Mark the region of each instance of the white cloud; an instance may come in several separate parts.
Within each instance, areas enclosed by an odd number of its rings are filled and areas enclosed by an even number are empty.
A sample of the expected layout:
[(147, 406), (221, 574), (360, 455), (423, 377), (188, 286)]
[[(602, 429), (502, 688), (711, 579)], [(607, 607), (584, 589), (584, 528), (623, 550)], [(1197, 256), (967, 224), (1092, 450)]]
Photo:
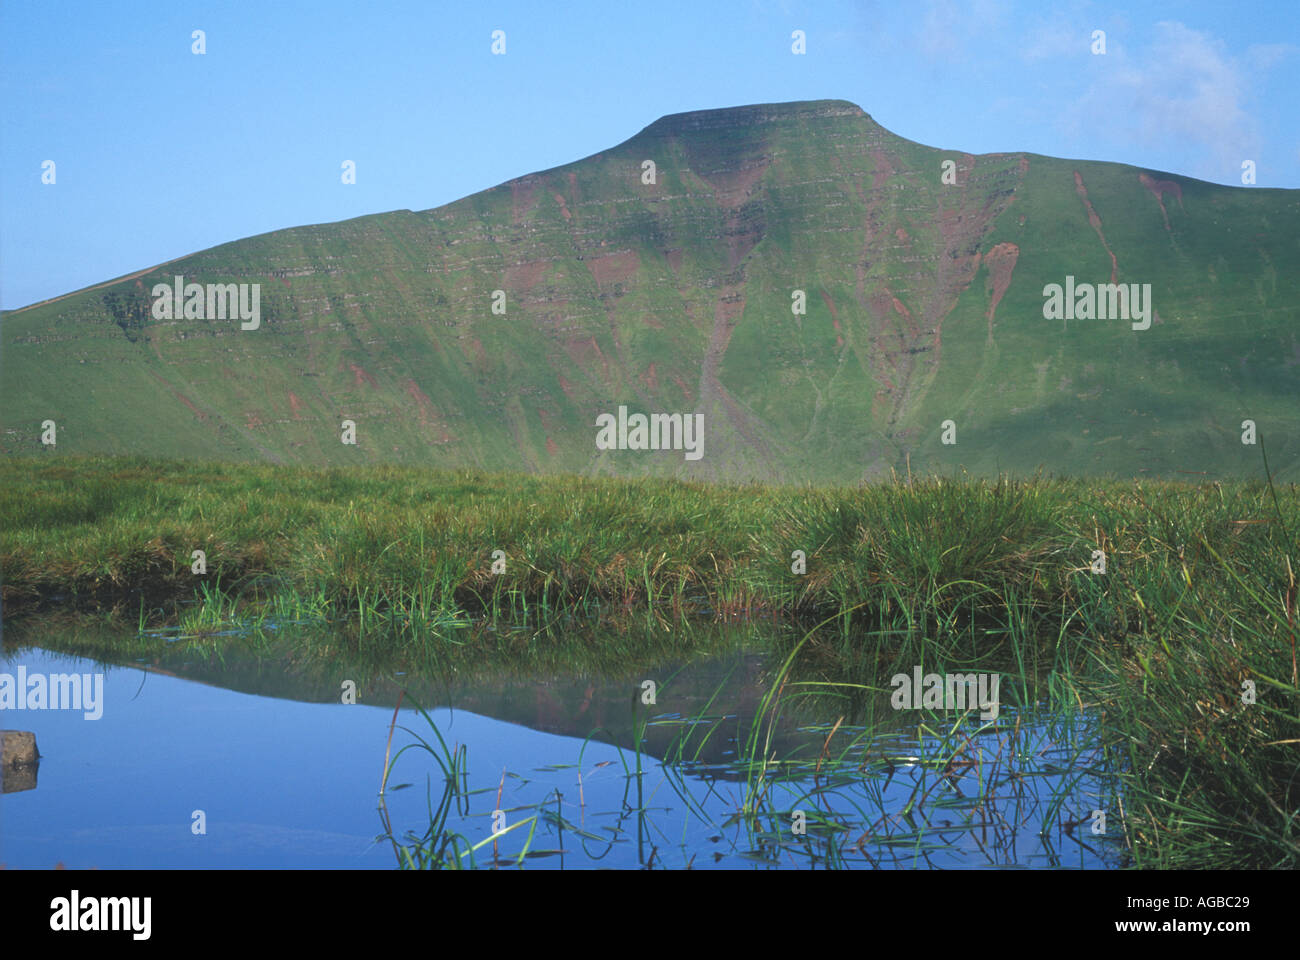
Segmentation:
[(1091, 43), (1091, 30), (1083, 30), (1075, 26), (1059, 21), (1027, 32), (1027, 38), (1022, 50), (1022, 58), (1029, 62), (1046, 59), (1064, 59), (1070, 57), (1088, 55)]
[(969, 54), (983, 52), (993, 43), (1001, 39), (998, 34), (1002, 31), (1008, 10), (1008, 0), (973, 0), (960, 4), (952, 0), (929, 0), (919, 24), (919, 48), (932, 60), (955, 61), (966, 60)]
[(1258, 156), (1260, 142), (1255, 123), (1243, 105), (1249, 90), (1241, 64), (1225, 53), (1222, 42), (1177, 22), (1158, 22), (1154, 40), (1148, 47), (1132, 53), (1110, 44), (1106, 56), (1095, 58), (1097, 80), (1076, 104), (1066, 124), (1107, 135), (1119, 133), (1142, 143), (1161, 146), (1184, 145), (1192, 150), (1188, 160), (1201, 166), (1202, 175), (1221, 180), (1226, 170), (1238, 168), (1243, 157)]

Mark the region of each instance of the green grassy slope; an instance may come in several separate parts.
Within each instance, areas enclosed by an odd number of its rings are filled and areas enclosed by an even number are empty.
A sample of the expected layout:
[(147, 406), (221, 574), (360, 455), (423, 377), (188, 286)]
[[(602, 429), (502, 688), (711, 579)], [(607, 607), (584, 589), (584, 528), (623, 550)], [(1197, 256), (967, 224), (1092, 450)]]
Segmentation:
[[(1224, 187), (1128, 166), (1017, 154), (970, 156), (901, 140), (843, 100), (744, 107), (665, 117), (611, 150), (423, 212), (400, 211), (241, 239), (99, 287), (4, 315), (0, 331), (0, 450), (39, 452), (41, 421), (56, 420), (59, 444), (47, 453), (118, 453), (331, 464), (390, 461), (433, 466), (801, 482), (849, 482), (900, 470), (1143, 475), (1259, 475), (1259, 449), (1240, 443), (1241, 420), (1256, 420), (1278, 479), (1300, 478), (1300, 337), (1294, 308), (1300, 289), (1300, 191)], [(705, 414), (704, 457), (688, 462), (680, 452), (596, 451), (596, 416), (622, 405), (644, 412)], [(201, 283), (261, 283), (262, 327), (244, 332), (231, 320), (152, 320), (150, 289), (178, 274)], [(1044, 320), (1044, 284), (1109, 281), (1113, 257), (1118, 283), (1151, 283), (1157, 319), (1143, 332), (1120, 320)], [(358, 445), (340, 443), (342, 419), (357, 421)], [(807, 315), (790, 312), (793, 289), (806, 291)], [(942, 421), (956, 422), (956, 445), (940, 443)], [(943, 160), (956, 161), (957, 184), (941, 182)], [(491, 313), (493, 290), (506, 292), (506, 315)], [(656, 183), (642, 183), (642, 161), (655, 161)]]

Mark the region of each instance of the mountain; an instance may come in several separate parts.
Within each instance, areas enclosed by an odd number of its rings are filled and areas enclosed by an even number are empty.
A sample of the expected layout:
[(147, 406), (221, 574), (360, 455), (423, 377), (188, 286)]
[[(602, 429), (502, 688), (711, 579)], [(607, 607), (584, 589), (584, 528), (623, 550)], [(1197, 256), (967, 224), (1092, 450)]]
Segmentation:
[[(40, 452), (43, 420), (57, 423), (57, 453), (105, 452), (338, 464), (387, 461), (528, 471), (672, 475), (705, 480), (852, 482), (904, 470), (1228, 477), (1260, 474), (1259, 446), (1242, 444), (1243, 420), (1254, 420), (1276, 476), (1300, 475), (1300, 191), (1223, 186), (1129, 166), (1013, 153), (974, 155), (922, 146), (893, 135), (848, 101), (756, 105), (666, 116), (607, 151), (422, 212), (404, 210), (244, 238), (5, 315), (0, 323), (0, 443), (5, 454)], [(597, 417), (627, 413), (702, 414), (703, 443), (698, 460), (679, 450), (597, 450)], [(259, 323), (165, 316), (154, 290), (180, 275), (186, 284), (259, 284)], [(1067, 315), (1084, 288), (1119, 283), (1152, 308), (1145, 320)], [(343, 419), (355, 421), (356, 445), (341, 443)], [(1063, 289), (1047, 320), (1048, 285)]]

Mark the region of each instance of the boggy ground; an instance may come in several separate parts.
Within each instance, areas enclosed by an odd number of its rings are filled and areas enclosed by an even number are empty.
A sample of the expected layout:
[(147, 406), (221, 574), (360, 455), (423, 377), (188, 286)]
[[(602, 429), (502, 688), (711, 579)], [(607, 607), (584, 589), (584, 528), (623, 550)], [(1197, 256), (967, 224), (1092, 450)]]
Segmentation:
[[(433, 643), (465, 620), (645, 612), (665, 620), (762, 614), (792, 618), (811, 627), (801, 658), (842, 674), (889, 654), (893, 662), (1018, 663), (1024, 676), (1047, 670), (1054, 693), (1104, 705), (1108, 733), (1128, 754), (1124, 829), (1137, 867), (1294, 867), (1299, 863), (1300, 720), (1297, 716), (1295, 535), (1300, 528), (1300, 497), (1266, 482), (1199, 485), (1125, 481), (927, 479), (848, 488), (713, 486), (666, 481), (424, 471), (416, 468), (320, 469), (128, 459), (51, 457), (0, 462), (1, 571), (6, 616), (41, 615), (52, 604), (93, 607), (147, 627), (178, 620), (187, 630), (216, 630), (252, 616), (343, 619), (394, 644)], [(193, 573), (195, 549), (205, 552), (206, 574)]]

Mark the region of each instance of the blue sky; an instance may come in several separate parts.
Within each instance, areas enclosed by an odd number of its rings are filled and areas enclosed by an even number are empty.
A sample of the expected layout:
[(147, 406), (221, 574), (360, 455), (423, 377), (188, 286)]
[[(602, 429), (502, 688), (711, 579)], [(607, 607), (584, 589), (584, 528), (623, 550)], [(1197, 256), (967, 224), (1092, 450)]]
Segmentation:
[[(894, 133), (928, 145), (971, 152), (1014, 151), (1123, 162), (1226, 184), (1240, 184), (1242, 160), (1255, 160), (1258, 186), (1300, 188), (1300, 134), (1294, 96), (1300, 88), (1300, 5), (1287, 0), (1252, 3), (1049, 3), (1011, 0), (860, 2), (398, 4), (316, 1), (309, 3), (5, 3), (0, 9), (0, 307), (18, 307), (227, 241), (280, 228), (392, 210), (431, 208), (523, 174), (578, 159), (620, 142), (666, 113), (761, 102), (830, 98), (853, 100)], [(1106, 55), (1090, 52), (1094, 29), (1106, 31)], [(791, 54), (791, 33), (805, 32), (807, 54)], [(344, 160), (356, 162), (356, 184), (340, 183)], [(492, 55), (492, 31), (506, 34), (506, 54)], [(191, 33), (205, 31), (206, 53), (193, 54)], [(42, 163), (55, 160), (55, 184), (42, 184)]]

